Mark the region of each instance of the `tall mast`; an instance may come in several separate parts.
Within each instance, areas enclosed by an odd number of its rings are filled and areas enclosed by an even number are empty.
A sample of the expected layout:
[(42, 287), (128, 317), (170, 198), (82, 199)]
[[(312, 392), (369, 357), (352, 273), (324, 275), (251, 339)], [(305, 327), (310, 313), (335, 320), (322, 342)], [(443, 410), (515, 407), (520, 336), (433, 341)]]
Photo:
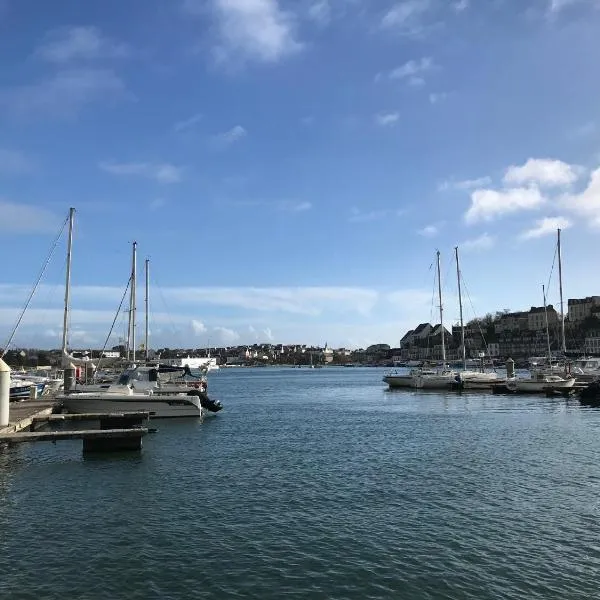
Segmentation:
[(461, 277), (459, 261), (458, 247), (455, 247), (456, 269), (457, 273), (458, 291), (459, 306), (460, 316), (461, 338), (462, 355), (463, 367), (466, 372), (466, 368), (467, 370), (466, 361), (465, 334), (463, 316), (463, 310), (461, 290)]
[(136, 359), (136, 306), (137, 268), (137, 242), (133, 241), (132, 273), (131, 296), (131, 338), (132, 360), (134, 363)]
[(561, 328), (561, 349), (564, 355), (566, 355), (566, 345), (565, 328), (564, 309), (563, 296), (562, 273), (562, 266), (561, 243), (561, 231), (560, 227), (557, 231), (557, 249), (558, 257), (559, 279), (560, 304), (561, 320), (560, 326)]
[(442, 297), (441, 280), (440, 251), (438, 250), (436, 254), (437, 258), (437, 267), (438, 287), (439, 309), (441, 332), (442, 358), (443, 366), (444, 368), (446, 360), (445, 339), (445, 335), (443, 321), (443, 312)]
[(145, 262), (145, 347), (145, 356), (146, 362), (149, 358), (148, 340), (149, 336), (149, 259), (146, 259)]
[(75, 208), (69, 208), (69, 226), (67, 246), (67, 260), (66, 271), (65, 294), (64, 306), (63, 329), (62, 345), (63, 357), (67, 351), (69, 314), (70, 302), (71, 271), (72, 253), (72, 241), (74, 220)]
[(546, 286), (542, 285), (543, 293), (544, 307), (545, 321), (546, 333), (547, 343), (548, 357), (549, 365), (551, 368), (552, 362), (551, 350), (550, 343), (549, 329), (548, 318), (546, 300), (545, 287)]

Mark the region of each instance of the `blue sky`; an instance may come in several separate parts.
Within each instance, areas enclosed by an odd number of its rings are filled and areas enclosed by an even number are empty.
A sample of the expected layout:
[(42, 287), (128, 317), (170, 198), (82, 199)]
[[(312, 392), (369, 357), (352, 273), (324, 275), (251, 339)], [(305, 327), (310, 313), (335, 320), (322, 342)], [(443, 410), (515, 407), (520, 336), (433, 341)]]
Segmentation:
[[(4, 256), (0, 289), (0, 335), (7, 338), (71, 205), (77, 209), (74, 244), (71, 346), (102, 346), (127, 281), (132, 240), (138, 240), (140, 273), (146, 256), (151, 259), (151, 345), (196, 347), (273, 341), (357, 347), (380, 341), (394, 344), (414, 324), (433, 319), (431, 265), (437, 247), (442, 253), (446, 321), (451, 324), (458, 316), (452, 251), (458, 244), (469, 295), (467, 318), (504, 308), (522, 309), (541, 304), (541, 284), (548, 282), (553, 262), (556, 227), (563, 227), (565, 296), (598, 295), (596, 246), (600, 224), (600, 81), (598, 74), (600, 3), (595, 0), (145, 0), (86, 2), (75, 0), (0, 0), (0, 233)], [(16, 346), (59, 347), (64, 273), (64, 236), (15, 337)], [(558, 303), (556, 271), (550, 283), (549, 302)], [(111, 345), (123, 335), (125, 316), (120, 316)], [(143, 318), (143, 276), (139, 277), (139, 318)]]

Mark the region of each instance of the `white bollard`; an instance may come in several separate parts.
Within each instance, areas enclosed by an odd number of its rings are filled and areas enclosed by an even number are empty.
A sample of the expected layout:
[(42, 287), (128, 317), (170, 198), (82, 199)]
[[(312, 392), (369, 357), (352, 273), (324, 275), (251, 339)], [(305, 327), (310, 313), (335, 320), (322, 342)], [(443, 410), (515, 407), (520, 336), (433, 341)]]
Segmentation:
[(29, 399), (33, 400), (37, 399), (38, 395), (38, 389), (37, 385), (31, 385), (29, 391)]
[(10, 375), (11, 369), (0, 357), (0, 428), (9, 426), (9, 407), (10, 385)]

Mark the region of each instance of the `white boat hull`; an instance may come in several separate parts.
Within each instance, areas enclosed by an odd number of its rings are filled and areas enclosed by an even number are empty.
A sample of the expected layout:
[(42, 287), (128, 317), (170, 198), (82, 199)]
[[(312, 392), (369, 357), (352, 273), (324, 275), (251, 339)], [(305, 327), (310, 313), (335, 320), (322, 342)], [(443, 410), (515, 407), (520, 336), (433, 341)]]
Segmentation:
[(383, 381), (388, 384), (389, 388), (414, 388), (414, 379), (412, 375), (388, 375), (383, 378)]
[(64, 407), (69, 413), (122, 412), (149, 411), (151, 418), (193, 417), (200, 418), (205, 417), (207, 412), (198, 404), (197, 397), (175, 396), (167, 397), (155, 395), (142, 396), (109, 394), (110, 393), (94, 394), (79, 393), (62, 396), (57, 396), (57, 400), (62, 401)]
[(416, 375), (414, 378), (414, 387), (418, 389), (447, 389), (456, 383), (455, 374), (453, 373), (440, 373), (442, 374), (431, 375), (427, 374), (421, 375)]
[(567, 391), (573, 388), (575, 382), (575, 378), (556, 381), (542, 381), (522, 379), (514, 379), (506, 381), (506, 387), (510, 390), (519, 393), (545, 393), (549, 391)]

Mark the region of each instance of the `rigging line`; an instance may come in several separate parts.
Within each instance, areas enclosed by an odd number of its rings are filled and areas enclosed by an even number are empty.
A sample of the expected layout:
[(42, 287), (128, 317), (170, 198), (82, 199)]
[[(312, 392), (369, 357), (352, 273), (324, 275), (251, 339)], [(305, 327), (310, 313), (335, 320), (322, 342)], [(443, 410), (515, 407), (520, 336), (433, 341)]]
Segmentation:
[(172, 332), (179, 342), (182, 342), (182, 340), (179, 336), (179, 334), (176, 329), (174, 323), (171, 318), (171, 314), (163, 293), (162, 288), (154, 278), (152, 278), (152, 282), (154, 286), (158, 288), (159, 294), (167, 312), (167, 316)]
[(108, 344), (111, 334), (112, 336), (113, 329), (121, 311), (124, 302), (131, 283), (133, 278), (130, 276), (125, 289), (118, 308), (113, 320), (112, 324), (103, 346), (96, 370), (95, 369), (93, 379), (95, 379), (97, 373), (104, 353)]
[(0, 358), (3, 358), (7, 351), (27, 310), (43, 276), (49, 264), (55, 250), (67, 224), (70, 221), (68, 216), (63, 223), (61, 228), (53, 243), (32, 290), (20, 315), (2, 351)]
[(471, 299), (469, 291), (463, 276), (461, 275), (461, 280), (463, 287), (466, 291), (470, 306), (472, 311), (475, 316), (475, 320), (477, 324), (479, 332), (482, 338), (486, 352), (489, 357), (489, 347), (486, 339), (483, 333), (481, 326), (481, 321), (476, 315), (475, 309)]
[[(547, 288), (545, 289), (549, 290), (550, 288), (550, 284), (552, 277), (553, 272), (556, 264), (558, 249), (558, 245), (556, 245), (555, 248), (554, 256), (552, 265), (548, 280)], [(548, 295), (546, 293), (546, 299), (548, 299)]]

